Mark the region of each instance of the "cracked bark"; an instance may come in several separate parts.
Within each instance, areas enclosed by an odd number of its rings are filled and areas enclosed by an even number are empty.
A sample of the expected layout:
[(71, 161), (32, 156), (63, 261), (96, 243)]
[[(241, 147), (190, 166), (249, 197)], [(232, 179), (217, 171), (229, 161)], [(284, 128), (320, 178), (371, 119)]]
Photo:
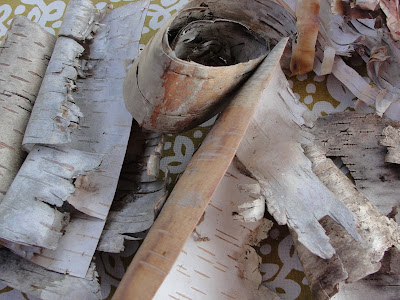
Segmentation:
[(12, 22), (1, 46), (0, 51), (0, 68), (1, 72), (0, 79), (1, 85), (0, 96), (0, 100), (2, 104), (0, 108), (0, 126), (2, 129), (0, 133), (0, 172), (1, 176), (0, 185), (0, 204), (23, 162), (26, 156), (21, 146), (22, 140), (30, 115), (34, 103), (37, 95), (50, 57), (53, 49), (56, 38), (44, 30), (37, 24), (30, 21), (26, 18), (22, 16), (16, 16)]
[[(24, 145), (30, 152), (7, 195), (10, 201), (18, 199), (14, 205), (1, 205), (0, 210), (1, 220), (4, 226), (0, 236), (10, 235), (12, 231), (18, 232), (18, 244), (42, 247), (40, 253), (29, 253), (30, 260), (51, 270), (85, 278), (105, 222), (115, 191), (131, 127), (131, 117), (124, 107), (122, 96), (122, 82), (128, 66), (136, 58), (141, 30), (149, 1), (139, 1), (112, 11), (101, 20), (101, 27), (96, 24), (99, 20), (92, 2), (86, 1), (70, 1), (55, 49), (45, 76), (24, 140)], [(18, 217), (23, 211), (14, 210), (13, 206), (33, 207), (28, 213), (43, 211), (48, 218), (42, 220), (43, 212), (32, 217), (30, 222), (20, 222)], [(80, 44), (85, 39), (91, 39), (92, 31), (99, 29), (88, 46), (88, 53)], [(65, 227), (65, 222), (64, 207), (70, 212), (70, 221)]]

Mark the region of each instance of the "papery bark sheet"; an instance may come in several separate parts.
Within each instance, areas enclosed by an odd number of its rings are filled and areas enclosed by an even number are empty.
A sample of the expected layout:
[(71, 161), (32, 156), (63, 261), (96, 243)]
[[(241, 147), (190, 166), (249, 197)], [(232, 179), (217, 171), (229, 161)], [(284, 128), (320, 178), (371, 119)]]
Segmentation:
[[(153, 299), (163, 300), (167, 294), (177, 298), (186, 297), (194, 299), (201, 297), (209, 299), (233, 298), (238, 299), (280, 299), (278, 295), (261, 285), (262, 277), (259, 270), (260, 258), (253, 247), (257, 245), (266, 238), (273, 223), (262, 217), (247, 223), (234, 217), (238, 212), (238, 207), (250, 202), (259, 195), (244, 190), (242, 186), (257, 186), (258, 184), (255, 180), (242, 174), (235, 165), (235, 160), (229, 167), (205, 211), (203, 216), (185, 245), (167, 277)], [(265, 200), (261, 199), (264, 207)]]

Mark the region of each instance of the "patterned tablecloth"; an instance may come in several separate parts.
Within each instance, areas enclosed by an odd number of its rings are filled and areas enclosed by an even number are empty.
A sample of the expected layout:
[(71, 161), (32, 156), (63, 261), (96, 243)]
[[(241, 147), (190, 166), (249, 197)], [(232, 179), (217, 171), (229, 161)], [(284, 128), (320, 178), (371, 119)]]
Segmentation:
[[(275, 224), (268, 239), (262, 242), (261, 246), (257, 249), (262, 257), (261, 271), (263, 275), (264, 284), (277, 293), (284, 299), (311, 299), (311, 294), (287, 227)], [(355, 96), (332, 75), (322, 76), (317, 76), (313, 73), (306, 74), (288, 79), (297, 98), (318, 116), (352, 109)], [(38, 23), (48, 31), (56, 35), (68, 0), (0, 0), (0, 40), (5, 34), (8, 26), (15, 15), (21, 14)], [(165, 147), (165, 154), (161, 161), (162, 170), (167, 166), (172, 174), (172, 182), (184, 170), (191, 157), (214, 122), (215, 118), (198, 127), (180, 135), (168, 135)], [(99, 275), (104, 299), (110, 299), (139, 245), (137, 241), (126, 242), (126, 250), (120, 254), (96, 253), (96, 264)], [(148, 42), (150, 38), (172, 14), (185, 4), (189, 0), (152, 0), (146, 19), (141, 40), (141, 49)], [(0, 283), (0, 300), (7, 299), (35, 299), (29, 296)], [(366, 74), (365, 68), (360, 61), (352, 60), (352, 65), (362, 74)], [(109, 0), (115, 8), (126, 4), (132, 0)], [(92, 0), (98, 8), (104, 7), (106, 2)]]

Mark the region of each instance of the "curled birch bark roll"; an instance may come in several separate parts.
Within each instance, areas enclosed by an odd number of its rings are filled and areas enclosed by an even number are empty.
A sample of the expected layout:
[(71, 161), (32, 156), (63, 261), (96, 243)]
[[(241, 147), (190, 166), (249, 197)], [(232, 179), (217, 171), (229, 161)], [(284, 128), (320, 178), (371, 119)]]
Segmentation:
[(293, 17), (280, 6), (272, 1), (261, 2), (253, 1), (201, 1), (195, 0), (186, 5), (175, 17), (166, 22), (152, 39), (129, 71), (124, 83), (124, 96), (126, 107), (139, 124), (148, 129), (165, 132), (181, 132), (192, 128), (218, 113), (226, 104), (227, 96), (245, 80), (269, 51), (269, 45), (274, 46), (282, 37), (290, 35), (295, 29)]
[(56, 38), (47, 32), (38, 25), (21, 16), (16, 16), (10, 26), (8, 32), (0, 49), (0, 126), (2, 129), (0, 133), (0, 202), (1, 202), (24, 160), (26, 155), (22, 150), (22, 140), (30, 115), (31, 111), (37, 95), (50, 57), (53, 49)]

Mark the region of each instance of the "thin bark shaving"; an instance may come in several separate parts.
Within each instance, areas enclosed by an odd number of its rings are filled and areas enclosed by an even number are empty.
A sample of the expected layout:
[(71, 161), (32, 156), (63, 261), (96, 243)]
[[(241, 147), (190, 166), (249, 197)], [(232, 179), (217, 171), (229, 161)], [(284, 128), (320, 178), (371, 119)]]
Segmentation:
[(250, 202), (254, 196), (254, 189), (250, 192), (242, 187), (257, 186), (257, 182), (253, 179), (242, 174), (235, 166), (232, 162), (212, 198), (194, 232), (185, 245), (176, 262), (155, 296), (155, 300), (165, 299), (165, 294), (178, 298), (185, 296), (191, 299), (205, 298), (210, 299), (247, 299), (251, 300), (266, 299), (280, 299), (278, 295), (261, 285), (262, 277), (259, 270), (260, 258), (254, 248), (268, 236), (268, 232), (272, 227), (273, 223), (269, 220), (262, 218), (256, 221), (247, 223), (236, 219), (237, 208), (246, 203)]
[(0, 100), (2, 104), (0, 108), (0, 126), (2, 130), (0, 132), (0, 204), (8, 189), (27, 155), (22, 150), (21, 144), (23, 137), (30, 115), (31, 111), (37, 95), (50, 57), (56, 40), (54, 36), (50, 34), (37, 24), (30, 21), (25, 17), (21, 16), (16, 16), (13, 20), (5, 37), (1, 45), (0, 52)]
[(0, 249), (0, 280), (6, 284), (23, 292), (45, 300), (52, 300), (56, 299), (73, 300), (79, 299), (92, 300), (97, 300), (102, 299), (100, 290), (100, 286), (97, 280), (97, 274), (94, 268), (94, 263), (90, 268), (85, 278), (78, 278), (49, 271), (28, 261), (21, 258), (5, 249)]
[(313, 116), (305, 106), (296, 100), (282, 71), (278, 70), (274, 75), (271, 83), (265, 92), (263, 98), (240, 146), (237, 153), (238, 158), (250, 172), (260, 183), (263, 195), (267, 201), (268, 210), (280, 224), (287, 224), (296, 231), (299, 236), (299, 240), (313, 253), (323, 258), (330, 258), (335, 252), (318, 221), (328, 215), (344, 226), (354, 237), (358, 237), (354, 227), (354, 219), (352, 215), (319, 180), (311, 171), (311, 163), (304, 154), (300, 144), (311, 144), (313, 136), (301, 128), (301, 126), (312, 126), (312, 120)]
[(294, 20), (282, 7), (271, 1), (235, 1), (195, 0), (190, 2), (158, 31), (129, 71), (124, 84), (124, 97), (127, 108), (138, 123), (148, 129), (164, 132), (185, 131), (200, 124), (220, 111), (225, 107), (232, 91), (237, 89), (258, 65), (269, 51), (269, 45), (274, 46), (283, 37), (289, 36), (294, 30)]
[(385, 157), (385, 162), (390, 163), (400, 164), (400, 128), (395, 128), (389, 125), (390, 126), (388, 126), (384, 128), (382, 133), (385, 137), (379, 141), (380, 145), (385, 146), (386, 146), (388, 152)]
[(382, 132), (389, 124), (395, 128), (400, 128), (400, 123), (381, 118), (373, 114), (343, 113), (337, 113), (318, 119), (312, 132), (316, 136), (316, 140), (324, 150), (327, 156), (340, 157), (345, 165), (349, 168), (350, 173), (354, 179), (357, 187), (379, 210), (384, 215), (388, 215), (394, 206), (400, 206), (400, 201), (399, 196), (400, 192), (399, 175), (399, 167), (396, 165), (385, 163), (386, 147), (379, 145), (379, 140), (383, 137)]
[(297, 31), (297, 38), (293, 41), (291, 62), (290, 64), (291, 76), (295, 75), (304, 74), (312, 70), (313, 68), (316, 42), (319, 29), (319, 22), (320, 0), (298, 0), (296, 5)]
[[(76, 26), (78, 33), (65, 27), (59, 30), (69, 36), (60, 36), (40, 91), (41, 101), (37, 103), (34, 115), (30, 122), (24, 144), (31, 151), (25, 165), (14, 181), (15, 187), (19, 189), (18, 193), (10, 191), (10, 201), (27, 194), (38, 199), (29, 212), (31, 215), (43, 208), (47, 213), (47, 218), (38, 213), (27, 222), (7, 218), (8, 227), (3, 229), (9, 236), (15, 229), (12, 224), (21, 228), (19, 242), (36, 245), (32, 240), (44, 241), (37, 245), (45, 248), (38, 254), (33, 254), (31, 260), (49, 269), (81, 277), (85, 276), (100, 237), (114, 195), (128, 140), (132, 119), (124, 106), (122, 95), (122, 84), (128, 67), (137, 56), (140, 36), (149, 1), (139, 1), (112, 11), (104, 17), (99, 27), (93, 25), (93, 20), (97, 20), (93, 3), (86, 1), (70, 1), (73, 8), (67, 10), (65, 26)], [(73, 39), (82, 41), (88, 32), (99, 29), (91, 43), (85, 49)], [(65, 215), (58, 210), (71, 211), (69, 224), (64, 227)], [(13, 207), (3, 205), (2, 217), (13, 212)], [(62, 209), (53, 208), (49, 205), (59, 205), (65, 200), (66, 204)], [(43, 177), (47, 183), (38, 186), (37, 181)], [(49, 167), (44, 172), (38, 173), (43, 166)], [(74, 211), (69, 204), (79, 211)], [(49, 163), (39, 163), (44, 160)], [(27, 170), (26, 174), (21, 171)]]
[(150, 228), (154, 221), (157, 213), (167, 197), (166, 184), (167, 173), (165, 179), (159, 178), (159, 174), (160, 168), (159, 163), (164, 143), (163, 137), (160, 133), (156, 133), (140, 128), (134, 120), (130, 137), (115, 196), (97, 249), (101, 251), (118, 253), (124, 250), (124, 240), (135, 239), (132, 234), (144, 231)]

